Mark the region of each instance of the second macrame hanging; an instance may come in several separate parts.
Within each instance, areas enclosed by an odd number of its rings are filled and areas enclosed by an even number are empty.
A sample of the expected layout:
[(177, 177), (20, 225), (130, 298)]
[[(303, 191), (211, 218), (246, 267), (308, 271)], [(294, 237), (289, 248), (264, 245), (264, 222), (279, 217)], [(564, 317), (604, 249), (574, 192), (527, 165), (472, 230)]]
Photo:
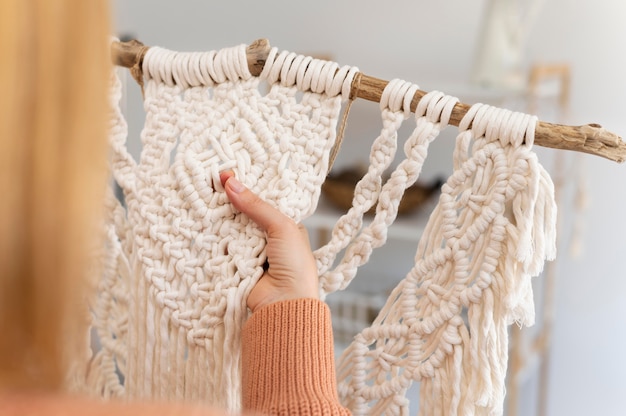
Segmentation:
[[(342, 101), (346, 101), (357, 69), (273, 49), (259, 78), (249, 75), (244, 46), (205, 53), (178, 53), (152, 47), (144, 58), (146, 123), (142, 135), (143, 148), (138, 163), (130, 157), (125, 146), (126, 128), (118, 106), (120, 90), (116, 79), (111, 140), (113, 176), (124, 192), (125, 207), (112, 196), (108, 199), (108, 252), (102, 256), (105, 273), (96, 283), (99, 292), (92, 302), (93, 325), (102, 346), (90, 362), (86, 387), (105, 396), (198, 400), (234, 410), (240, 408), (240, 330), (247, 316), (245, 297), (263, 271), (265, 236), (248, 218), (231, 208), (217, 178), (220, 170), (231, 168), (248, 187), (298, 222), (314, 212), (327, 171)], [(535, 118), (477, 104), (462, 121), (454, 157), (454, 174), (448, 179), (418, 247), (413, 269), (394, 291), (374, 324), (360, 333), (340, 358), (338, 372), (341, 401), (356, 414), (401, 414), (407, 412), (406, 390), (414, 380), (420, 382), (420, 412), (425, 415), (490, 414), (502, 412), (507, 351), (506, 326), (512, 322), (533, 323), (533, 309), (530, 277), (540, 272), (544, 259), (554, 257), (554, 205), (551, 181), (531, 151)], [(344, 288), (376, 247), (385, 244), (387, 227), (394, 221), (403, 191), (417, 180), (431, 141), (446, 126), (456, 99), (434, 92), (422, 98), (415, 113), (415, 128), (405, 144), (405, 157), (384, 184), (381, 176), (395, 158), (398, 128), (410, 117), (409, 104), (418, 86), (397, 79), (388, 84), (381, 100), (382, 130), (372, 145), (368, 170), (355, 189), (353, 207), (336, 223), (330, 243), (316, 251), (323, 295)], [(376, 216), (370, 225), (363, 228), (363, 214), (376, 205)], [(260, 83), (268, 83), (268, 92), (260, 91)], [(345, 248), (342, 260), (335, 258)]]

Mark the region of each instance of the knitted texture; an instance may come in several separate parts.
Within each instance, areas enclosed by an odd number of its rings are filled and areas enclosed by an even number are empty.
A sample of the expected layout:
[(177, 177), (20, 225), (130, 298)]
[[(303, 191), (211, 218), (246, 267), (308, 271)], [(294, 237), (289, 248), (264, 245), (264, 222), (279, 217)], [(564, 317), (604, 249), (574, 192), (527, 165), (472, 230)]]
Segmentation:
[[(244, 184), (297, 222), (314, 212), (328, 165), (342, 99), (347, 99), (356, 69), (272, 49), (260, 78), (250, 76), (243, 46), (205, 53), (179, 53), (151, 47), (144, 60), (146, 121), (142, 136), (143, 147), (138, 164), (129, 155), (125, 146), (126, 126), (118, 109), (113, 112), (111, 165), (114, 178), (124, 192), (125, 207), (111, 196), (107, 200), (107, 254), (102, 256), (104, 267), (92, 305), (93, 324), (102, 345), (90, 363), (88, 387), (102, 395), (204, 401), (233, 410), (241, 404), (241, 329), (247, 315), (246, 296), (262, 273), (266, 238), (257, 226), (230, 205), (219, 181), (219, 171), (231, 168)], [(498, 414), (502, 412), (507, 355), (507, 324), (531, 324), (534, 318), (530, 277), (541, 272), (544, 259), (555, 257), (555, 208), (552, 183), (532, 151), (536, 118), (480, 104), (473, 106), (461, 122), (454, 157), (454, 172), (446, 183), (417, 248), (414, 267), (393, 292), (373, 325), (360, 333), (342, 355), (338, 365), (338, 391), (343, 404), (356, 414), (407, 414), (406, 391), (414, 380), (420, 382), (420, 413), (425, 415)], [(368, 170), (355, 188), (352, 208), (337, 221), (329, 242), (314, 253), (319, 270), (321, 296), (345, 288), (377, 247), (384, 244), (404, 191), (418, 179), (430, 144), (447, 125), (457, 99), (436, 91), (423, 96), (415, 111), (413, 131), (405, 141), (403, 158), (385, 182), (382, 178), (396, 156), (399, 127), (410, 118), (410, 104), (418, 86), (395, 79), (386, 86), (381, 99), (382, 130), (371, 146)], [(369, 226), (364, 226), (363, 215), (374, 205), (377, 211)], [(119, 100), (119, 82), (113, 96)]]
[[(142, 398), (199, 400), (233, 410), (240, 407), (240, 332), (247, 316), (246, 297), (262, 273), (265, 256), (265, 235), (254, 223), (231, 206), (219, 180), (219, 172), (230, 168), (247, 187), (298, 222), (314, 211), (328, 167), (328, 157), (336, 136), (335, 132), (342, 101), (348, 94), (356, 69), (272, 49), (261, 76), (252, 78), (247, 66), (245, 45), (206, 53), (178, 53), (151, 47), (144, 59), (146, 121), (142, 134), (142, 152), (138, 163), (132, 159), (125, 148), (125, 124), (118, 109), (114, 111), (111, 141), (113, 177), (123, 190), (126, 207), (110, 198), (107, 202), (107, 263), (91, 308), (102, 347), (90, 367), (90, 387), (107, 396)], [(119, 100), (120, 84), (116, 82), (112, 99)], [(262, 93), (262, 83), (269, 89)]]
[(349, 411), (339, 405), (335, 380), (333, 337), (329, 309), (323, 302), (313, 299), (300, 299), (275, 303), (264, 307), (254, 313), (246, 324), (243, 340), (243, 383), (244, 387), (259, 386), (255, 391), (243, 390), (243, 405), (245, 410), (251, 410), (266, 414), (295, 415), (305, 414), (320, 415), (350, 415)]

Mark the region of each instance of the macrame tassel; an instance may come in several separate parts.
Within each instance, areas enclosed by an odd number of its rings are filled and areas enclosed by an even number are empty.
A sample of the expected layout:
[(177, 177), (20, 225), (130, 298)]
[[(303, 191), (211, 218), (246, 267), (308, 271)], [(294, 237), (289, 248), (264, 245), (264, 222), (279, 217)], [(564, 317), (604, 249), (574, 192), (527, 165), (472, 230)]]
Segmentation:
[[(91, 292), (89, 298), (89, 317), (91, 324), (90, 343), (86, 362), (77, 363), (77, 370), (81, 374), (72, 374), (71, 390), (107, 398), (118, 398), (127, 394), (119, 376), (126, 373), (128, 369), (128, 342), (129, 337), (128, 316), (130, 307), (129, 286), (132, 272), (131, 261), (129, 257), (131, 236), (124, 209), (114, 195), (110, 188), (105, 197), (104, 204), (105, 222), (102, 227), (103, 247), (95, 248), (92, 258), (96, 264), (92, 267), (89, 282)], [(133, 179), (133, 170), (137, 166), (125, 147), (128, 129), (120, 108), (123, 86), (117, 73), (112, 71), (110, 79), (110, 138), (111, 155), (110, 162), (116, 173), (113, 177), (117, 183), (130, 187)]]
[[(245, 298), (263, 271), (265, 235), (248, 218), (232, 209), (219, 182), (219, 171), (230, 168), (251, 189), (297, 222), (314, 212), (328, 165), (341, 103), (347, 99), (357, 69), (272, 49), (260, 78), (250, 76), (243, 46), (204, 53), (179, 53), (151, 47), (144, 60), (146, 124), (142, 133), (143, 148), (138, 164), (129, 155), (125, 146), (126, 126), (118, 107), (121, 84), (114, 82), (110, 163), (114, 178), (124, 191), (125, 209), (118, 202), (107, 205), (109, 248), (106, 270), (98, 284), (103, 295), (93, 301), (93, 316), (102, 346), (89, 364), (88, 387), (103, 395), (142, 398), (202, 400), (234, 410), (239, 407), (240, 347), (239, 333), (247, 314)], [(516, 321), (526, 325), (534, 321), (531, 280), (555, 254), (555, 208), (552, 182), (532, 151), (535, 117), (476, 104), (462, 120), (454, 154), (454, 172), (441, 189), (441, 195), (416, 250), (415, 265), (394, 291), (371, 327), (362, 331), (342, 355), (338, 367), (339, 395), (354, 414), (408, 414), (407, 390), (414, 381), (421, 381), (420, 415), (490, 415), (502, 413), (508, 348), (507, 325)], [(382, 129), (371, 148), (369, 170), (356, 186), (352, 208), (335, 224), (330, 242), (315, 253), (321, 278), (322, 295), (346, 287), (374, 250), (386, 242), (388, 226), (395, 220), (401, 195), (419, 176), (431, 142), (447, 124), (456, 99), (434, 91), (421, 99), (415, 111), (415, 127), (404, 147), (405, 156), (384, 184), (381, 176), (395, 158), (398, 129), (409, 116), (409, 106), (418, 86), (396, 79), (388, 84), (381, 99)], [(363, 227), (363, 214), (376, 205), (376, 214), (370, 225)], [(262, 81), (270, 86), (265, 95), (258, 90)], [(346, 252), (334, 266), (339, 252)]]
[[(420, 325), (411, 314), (396, 310), (391, 305), (400, 303), (401, 307), (412, 309), (414, 303), (405, 300), (416, 298), (406, 293), (415, 293), (415, 287), (407, 285), (396, 289), (372, 326), (360, 334), (341, 357), (338, 372), (340, 396), (355, 414), (381, 414), (380, 409), (385, 409), (385, 414), (406, 414), (409, 405), (403, 399), (412, 379), (417, 376), (413, 372), (425, 358), (419, 337), (411, 337), (406, 330), (414, 324)], [(428, 145), (447, 124), (451, 111), (457, 100), (434, 91), (422, 98), (416, 112), (416, 127), (405, 145), (406, 159), (401, 162), (381, 191), (374, 220), (357, 238), (338, 267), (347, 281), (353, 277), (357, 267), (367, 258), (373, 249), (383, 243), (386, 235), (379, 233), (390, 225), (397, 213), (397, 204), (405, 189), (417, 179), (425, 158)], [(391, 95), (390, 102), (401, 103), (408, 106), (415, 91), (411, 88), (399, 88), (395, 82), (387, 87), (392, 91), (399, 91), (407, 95), (400, 99)], [(430, 331), (436, 327), (427, 322), (422, 322), (423, 331)], [(434, 374), (436, 367), (426, 366), (419, 371)], [(376, 344), (374, 351), (367, 345)], [(437, 344), (431, 344), (430, 348), (438, 348)], [(435, 353), (442, 359), (442, 353)], [(450, 335), (450, 340), (457, 339)]]
[[(244, 184), (297, 222), (314, 212), (326, 174), (342, 102), (347, 100), (358, 69), (272, 49), (260, 77), (252, 77), (248, 69), (244, 45), (203, 53), (181, 53), (151, 47), (143, 61), (146, 120), (141, 139), (143, 145), (139, 162), (133, 160), (126, 147), (127, 128), (119, 107), (121, 83), (113, 77), (110, 145), (112, 174), (124, 193), (125, 208), (118, 203), (108, 206), (108, 233), (112, 251), (106, 260), (111, 263), (99, 283), (100, 294), (93, 307), (94, 320), (103, 348), (89, 364), (89, 387), (99, 395), (170, 400), (202, 401), (235, 411), (240, 407), (240, 333), (247, 314), (246, 297), (263, 272), (265, 234), (243, 214), (236, 212), (227, 199), (219, 179), (219, 172), (230, 168)], [(268, 84), (268, 91), (259, 91), (262, 82)], [(113, 296), (113, 287), (125, 287)]]
[[(534, 319), (531, 276), (540, 272), (544, 260), (554, 255), (554, 220), (555, 210), (551, 182), (530, 150), (536, 118), (476, 104), (462, 121), (454, 155), (454, 173), (443, 186), (439, 203), (431, 215), (417, 250), (414, 267), (394, 291), (372, 326), (362, 331), (341, 357), (339, 367), (340, 395), (356, 414), (377, 414), (378, 409), (390, 409), (397, 413), (404, 411), (396, 406), (398, 396), (402, 398), (412, 381), (420, 381), (420, 415), (501, 415), (505, 390), (504, 384), (508, 355), (507, 325), (514, 321), (529, 324)], [(379, 209), (386, 204), (381, 191)], [(411, 153), (410, 158), (420, 159)]]

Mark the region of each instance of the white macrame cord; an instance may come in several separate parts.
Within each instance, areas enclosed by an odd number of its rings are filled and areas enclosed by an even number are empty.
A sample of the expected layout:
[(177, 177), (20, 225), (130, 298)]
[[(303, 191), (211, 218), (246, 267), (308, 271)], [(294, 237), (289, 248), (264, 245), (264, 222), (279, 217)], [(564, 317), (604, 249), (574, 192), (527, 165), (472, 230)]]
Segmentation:
[[(142, 134), (143, 146), (139, 162), (133, 161), (125, 147), (125, 124), (118, 109), (113, 113), (111, 168), (116, 181), (124, 191), (125, 208), (109, 197), (107, 235), (111, 236), (106, 259), (113, 265), (105, 268), (91, 309), (102, 346), (90, 368), (89, 388), (110, 397), (200, 400), (232, 410), (240, 408), (240, 331), (248, 313), (244, 301), (263, 271), (265, 234), (243, 214), (236, 212), (228, 201), (219, 180), (219, 172), (231, 168), (245, 185), (298, 222), (313, 212), (328, 168), (328, 156), (335, 139), (335, 132), (342, 101), (347, 99), (356, 69), (273, 49), (259, 78), (250, 76), (243, 45), (206, 53), (179, 53), (152, 47), (144, 58), (146, 122)], [(114, 100), (119, 100), (120, 82), (114, 83)], [(111, 322), (110, 315), (125, 315), (125, 321)], [(260, 91), (261, 82), (270, 85), (267, 94)], [(123, 296), (111, 296), (112, 287)], [(309, 91), (298, 97), (297, 91)]]
[[(420, 415), (489, 415), (502, 413), (507, 357), (507, 326), (515, 321), (528, 325), (535, 321), (530, 277), (540, 272), (544, 261), (555, 257), (555, 208), (552, 182), (531, 151), (536, 118), (479, 104), (473, 106), (461, 122), (454, 157), (454, 172), (443, 187), (439, 202), (431, 216), (418, 246), (414, 267), (395, 289), (373, 324), (361, 332), (341, 356), (338, 371), (340, 397), (355, 414), (406, 414), (408, 403), (404, 394), (413, 381), (420, 381)], [(418, 128), (423, 123), (417, 110)], [(382, 211), (379, 203), (377, 215)]]
[[(94, 284), (96, 293), (91, 302), (92, 324), (101, 345), (88, 365), (85, 386), (94, 393), (109, 397), (199, 400), (236, 411), (240, 405), (240, 331), (247, 317), (245, 298), (263, 271), (265, 243), (264, 232), (229, 203), (219, 181), (219, 172), (230, 168), (244, 184), (298, 223), (315, 211), (329, 163), (342, 102), (348, 99), (357, 69), (272, 48), (260, 77), (250, 76), (244, 45), (205, 53), (181, 53), (151, 47), (144, 59), (146, 119), (138, 163), (126, 151), (126, 125), (119, 109), (120, 83), (114, 79), (112, 125), (110, 138), (112, 175), (124, 193), (123, 204), (109, 194), (106, 205), (106, 252), (100, 256), (103, 272)], [(374, 323), (357, 335), (338, 362), (339, 393), (343, 404), (355, 414), (407, 414), (406, 392), (413, 381), (420, 381), (420, 415), (489, 415), (502, 413), (507, 353), (507, 326), (515, 321), (529, 325), (534, 319), (530, 278), (541, 271), (544, 260), (555, 256), (553, 183), (531, 150), (536, 118), (477, 103), (462, 120), (454, 154), (454, 171), (444, 186), (417, 249), (414, 267), (394, 290)], [(436, 91), (423, 96), (412, 118), (409, 108), (418, 86), (395, 79), (386, 86), (380, 102), (382, 127), (371, 148), (368, 170), (356, 186), (351, 209), (337, 221), (328, 243), (315, 251), (323, 296), (346, 287), (375, 250), (384, 244), (404, 191), (418, 179), (430, 144), (448, 124), (456, 99)], [(396, 158), (399, 127), (408, 120), (415, 125), (404, 145), (404, 156), (385, 182), (382, 176)], [(369, 225), (364, 226), (363, 216), (373, 206), (377, 212)]]

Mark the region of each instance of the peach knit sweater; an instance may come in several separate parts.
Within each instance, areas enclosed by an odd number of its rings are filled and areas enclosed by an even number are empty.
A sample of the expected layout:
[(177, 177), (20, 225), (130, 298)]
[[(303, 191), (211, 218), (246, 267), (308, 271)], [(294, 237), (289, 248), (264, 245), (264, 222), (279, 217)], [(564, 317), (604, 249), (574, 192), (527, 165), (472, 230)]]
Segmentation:
[(329, 308), (325, 303), (314, 299), (297, 299), (274, 303), (257, 310), (245, 324), (242, 335), (242, 359), (243, 405), (244, 409), (272, 415), (350, 415), (349, 411), (341, 406), (338, 400), (335, 374), (333, 340)]
[[(336, 388), (333, 342), (329, 308), (325, 303), (314, 299), (298, 299), (273, 303), (261, 308), (253, 314), (244, 326), (242, 335), (243, 403), (245, 414), (280, 415), (350, 415), (349, 411), (339, 404)], [(137, 416), (141, 415), (160, 416), (223, 416), (227, 414), (221, 410), (203, 407), (158, 403), (123, 403), (94, 401), (90, 399), (30, 392), (0, 391), (0, 416), (36, 416), (40, 415), (55, 416)]]

